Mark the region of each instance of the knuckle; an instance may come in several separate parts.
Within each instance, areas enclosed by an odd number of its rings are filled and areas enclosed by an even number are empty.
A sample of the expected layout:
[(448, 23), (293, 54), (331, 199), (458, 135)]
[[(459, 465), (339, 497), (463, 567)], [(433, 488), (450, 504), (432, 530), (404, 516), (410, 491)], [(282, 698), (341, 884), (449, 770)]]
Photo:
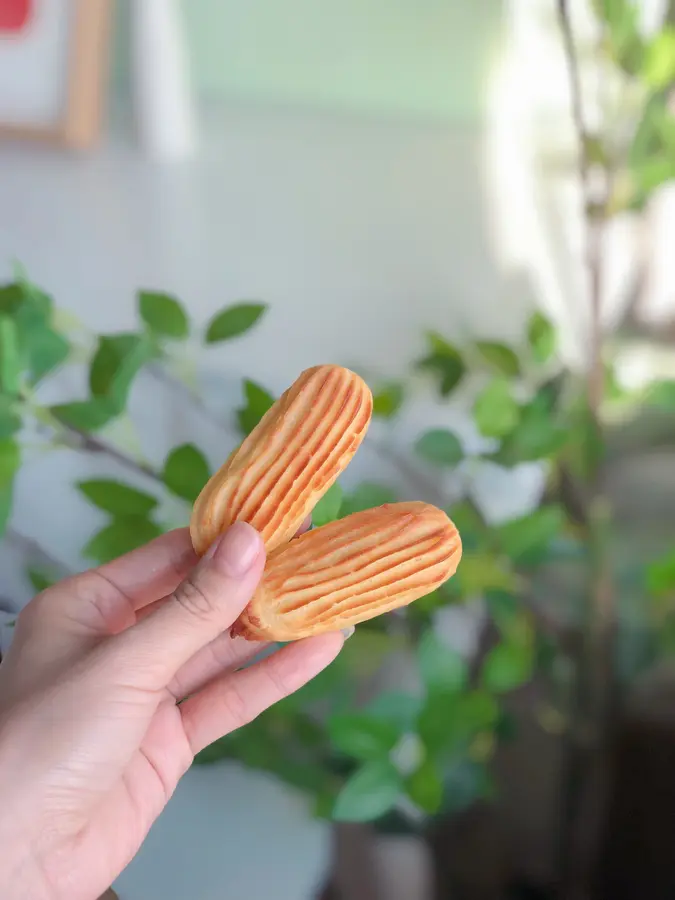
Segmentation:
[(133, 605), (129, 598), (124, 594), (111, 582), (100, 573), (94, 570), (85, 575), (75, 583), (73, 590), (77, 603), (77, 618), (81, 624), (88, 627), (95, 632), (108, 632), (114, 624), (121, 609), (133, 618)]
[(190, 577), (183, 581), (175, 591), (173, 595), (175, 602), (187, 613), (192, 617), (200, 619), (208, 619), (213, 615), (214, 609), (214, 604), (207, 591), (204, 590), (197, 579)]
[(28, 603), (19, 613), (16, 621), (17, 629), (26, 630), (31, 630), (40, 625), (46, 619), (50, 605), (49, 589), (33, 597)]

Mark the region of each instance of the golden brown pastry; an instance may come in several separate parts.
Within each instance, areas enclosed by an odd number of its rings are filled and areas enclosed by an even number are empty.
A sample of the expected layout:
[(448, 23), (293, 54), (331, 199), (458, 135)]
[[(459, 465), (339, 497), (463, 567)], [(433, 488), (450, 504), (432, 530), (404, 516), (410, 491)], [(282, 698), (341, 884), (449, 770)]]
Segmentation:
[(461, 557), (461, 542), (457, 529), (442, 510), (421, 502), (405, 502), (385, 505), (353, 514), (306, 533), (270, 554), (262, 580), (251, 602), (232, 628), (231, 635), (253, 640), (286, 642), (354, 625), (410, 603), (434, 590), (454, 574)]
[(268, 553), (291, 539), (319, 499), (335, 481), (351, 460), (366, 433), (372, 414), (372, 395), (364, 381), (350, 370), (334, 365), (322, 365), (306, 370), (267, 412), (258, 425), (207, 483), (194, 504), (190, 526), (191, 538), (196, 552), (201, 555), (226, 528), (236, 521), (246, 521), (261, 534)]

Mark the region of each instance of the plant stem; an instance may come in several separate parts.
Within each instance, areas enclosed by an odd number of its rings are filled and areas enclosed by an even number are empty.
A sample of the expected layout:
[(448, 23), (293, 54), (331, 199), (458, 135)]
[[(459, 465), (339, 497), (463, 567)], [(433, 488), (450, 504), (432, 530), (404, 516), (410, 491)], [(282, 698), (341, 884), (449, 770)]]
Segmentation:
[(135, 473), (162, 483), (161, 474), (150, 464), (126, 453), (117, 447), (107, 443), (95, 435), (73, 426), (41, 406), (38, 410), (32, 409), (37, 419), (63, 438), (66, 445), (71, 448), (95, 454), (105, 454), (122, 466)]
[[(591, 863), (581, 855), (582, 839), (588, 836), (587, 806), (597, 807), (598, 779), (598, 761), (606, 747), (612, 726), (615, 676), (613, 660), (616, 625), (616, 607), (607, 542), (609, 507), (602, 488), (603, 474), (598, 464), (592, 464), (587, 488), (588, 510), (586, 529), (591, 559), (588, 580), (588, 606), (583, 648), (577, 667), (574, 704), (562, 791), (563, 801), (560, 842), (560, 880), (562, 897), (587, 897)], [(570, 17), (568, 0), (558, 0), (557, 7), (571, 91), (571, 112), (579, 146), (578, 173), (583, 201), (586, 232), (585, 262), (587, 267), (590, 303), (587, 391), (587, 405), (590, 419), (588, 441), (604, 446), (601, 411), (605, 389), (601, 310), (603, 288), (602, 269), (611, 175), (606, 165), (603, 172), (603, 195), (599, 203), (594, 181), (593, 165), (589, 152), (592, 136), (587, 127), (584, 113), (579, 64)], [(597, 822), (593, 822), (591, 839), (597, 839)]]
[(54, 557), (47, 551), (34, 539), (25, 535), (13, 527), (9, 527), (5, 532), (4, 537), (20, 550), (24, 554), (29, 558), (34, 560), (51, 571), (60, 578), (66, 578), (73, 573), (59, 560)]

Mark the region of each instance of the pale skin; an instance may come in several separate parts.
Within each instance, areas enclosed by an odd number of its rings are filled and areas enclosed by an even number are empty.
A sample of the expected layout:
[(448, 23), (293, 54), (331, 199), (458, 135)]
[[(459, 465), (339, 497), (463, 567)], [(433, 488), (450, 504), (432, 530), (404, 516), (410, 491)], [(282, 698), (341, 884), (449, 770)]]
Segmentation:
[(0, 896), (5, 900), (97, 900), (134, 856), (197, 752), (218, 738), (245, 725), (270, 706), (301, 687), (336, 658), (345, 640), (340, 632), (298, 641), (247, 667), (264, 645), (229, 639), (229, 628), (249, 601), (262, 573), (265, 555), (259, 535), (242, 522), (229, 530), (200, 562), (194, 557), (187, 529), (176, 530), (107, 565), (59, 583), (31, 601), (19, 617), (12, 645), (0, 667)]

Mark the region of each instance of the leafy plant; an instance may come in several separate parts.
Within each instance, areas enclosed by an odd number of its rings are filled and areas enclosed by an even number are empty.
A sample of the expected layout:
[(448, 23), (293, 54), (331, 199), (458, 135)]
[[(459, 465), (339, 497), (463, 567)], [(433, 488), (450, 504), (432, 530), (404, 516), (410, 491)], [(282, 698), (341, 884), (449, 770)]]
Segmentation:
[[(596, 751), (613, 725), (613, 698), (622, 687), (618, 653), (625, 630), (618, 601), (623, 575), (613, 553), (616, 528), (604, 476), (623, 445), (620, 437), (651, 412), (666, 419), (675, 409), (675, 381), (659, 380), (645, 390), (627, 391), (616, 379), (616, 343), (603, 340), (599, 291), (602, 237), (607, 224), (618, 212), (641, 212), (659, 187), (674, 178), (675, 128), (670, 98), (675, 87), (673, 11), (660, 33), (644, 39), (637, 28), (635, 5), (627, 0), (594, 2), (603, 24), (603, 56), (643, 98), (633, 132), (623, 143), (586, 127), (578, 58), (565, 0), (558, 0), (559, 18), (571, 74), (592, 283), (590, 349), (585, 372), (570, 370), (560, 357), (556, 327), (540, 310), (530, 316), (519, 339), (505, 344), (488, 336), (459, 344), (437, 330), (426, 332), (421, 356), (401, 379), (374, 386), (374, 413), (387, 429), (413, 400), (412, 384), (424, 380), (442, 403), (454, 404), (461, 386), (478, 433), (485, 439), (478, 451), (443, 423), (416, 436), (411, 459), (394, 451), (385, 436), (375, 447), (397, 475), (393, 482), (365, 482), (348, 491), (337, 482), (313, 510), (316, 525), (414, 493), (445, 507), (461, 532), (464, 554), (458, 574), (444, 586), (405, 609), (360, 626), (334, 664), (303, 690), (200, 754), (201, 764), (226, 757), (269, 772), (308, 795), (317, 815), (342, 821), (374, 822), (379, 827), (423, 830), (435, 817), (451, 815), (495, 791), (490, 769), (495, 752), (514, 732), (508, 709), (509, 695), (537, 678), (557, 697), (562, 677), (568, 702), (558, 710), (570, 754), (569, 810), (561, 831), (568, 834), (579, 825), (578, 798)], [(193, 443), (168, 448), (159, 464), (113, 441), (112, 424), (131, 426), (127, 403), (140, 373), (169, 384), (209, 416), (194, 382), (189, 350), (238, 339), (265, 320), (265, 304), (246, 301), (219, 310), (201, 332), (177, 297), (145, 290), (137, 296), (138, 327), (123, 334), (85, 335), (81, 326), (64, 328), (53, 299), (19, 272), (13, 282), (0, 288), (0, 526), (8, 539), (36, 548), (11, 525), (14, 481), (35, 436), (48, 447), (68, 447), (117, 460), (130, 480), (97, 477), (76, 483), (75, 489), (103, 515), (104, 522), (82, 550), (88, 560), (100, 563), (139, 545), (175, 524), (166, 519), (163, 500), (173, 498), (188, 517), (190, 506), (211, 472), (205, 454)], [(487, 467), (513, 468), (536, 464), (546, 477), (540, 503), (507, 521), (493, 522), (465, 487)], [(641, 568), (631, 587), (649, 620), (651, 640), (645, 664), (675, 648), (675, 558), (672, 551)], [(439, 624), (446, 607), (471, 604), (483, 610), (482, 639), (469, 657), (447, 644)], [(231, 417), (242, 437), (252, 430), (274, 402), (274, 394), (252, 378), (243, 379), (241, 404)], [(576, 567), (578, 592), (564, 619), (540, 591), (541, 580), (560, 565)], [(371, 681), (391, 652), (403, 654), (417, 674), (417, 690), (370, 691)], [(41, 400), (43, 383), (86, 358), (87, 394), (47, 405)], [(41, 553), (26, 573), (36, 590), (43, 590), (64, 568)], [(600, 170), (606, 190), (600, 198), (591, 188), (590, 171)], [(599, 742), (589, 749), (587, 738), (591, 724)]]

